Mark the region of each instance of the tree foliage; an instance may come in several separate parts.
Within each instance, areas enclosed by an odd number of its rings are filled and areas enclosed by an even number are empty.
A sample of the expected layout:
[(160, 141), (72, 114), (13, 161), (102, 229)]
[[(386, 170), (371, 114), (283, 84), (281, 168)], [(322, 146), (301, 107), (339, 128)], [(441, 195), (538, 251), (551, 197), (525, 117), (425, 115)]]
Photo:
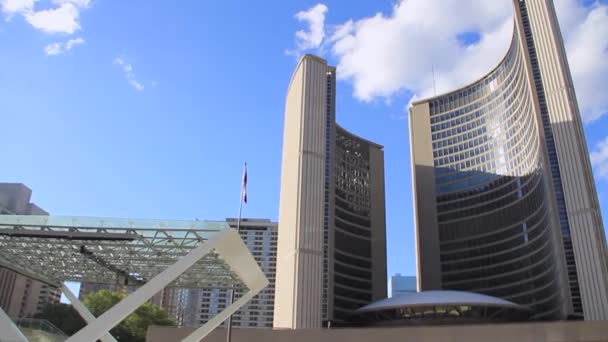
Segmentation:
[(42, 311), (34, 316), (34, 318), (45, 319), (47, 320), (68, 335), (72, 335), (85, 326), (85, 321), (70, 304), (57, 303), (56, 304), (49, 304), (44, 307)]
[[(157, 305), (146, 302), (119, 324), (111, 331), (112, 335), (119, 341), (135, 341), (133, 342), (145, 341), (146, 330), (149, 325), (176, 325), (168, 316), (164, 309)], [(97, 292), (84, 296), (83, 302), (96, 317), (108, 310), (117, 303), (126, 297), (126, 295), (118, 292), (114, 292), (106, 290), (102, 290)]]
[[(142, 305), (133, 313), (112, 329), (110, 332), (118, 341), (141, 342), (145, 341), (146, 332), (149, 325), (175, 325), (162, 307), (147, 302)], [(63, 304), (49, 304), (44, 309), (44, 311), (36, 317), (48, 320), (69, 335), (73, 334), (82, 328), (86, 324), (83, 320), (71, 305)], [(83, 302), (94, 316), (98, 317), (120, 301), (126, 297), (126, 295), (118, 292), (114, 292), (106, 290), (103, 290), (84, 296)]]

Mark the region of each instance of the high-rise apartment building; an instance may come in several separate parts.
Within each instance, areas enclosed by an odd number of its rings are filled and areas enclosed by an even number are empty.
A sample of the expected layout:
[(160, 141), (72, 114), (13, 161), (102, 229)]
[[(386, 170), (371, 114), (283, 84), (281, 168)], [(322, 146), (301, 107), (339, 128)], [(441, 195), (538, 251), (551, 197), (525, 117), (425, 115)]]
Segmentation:
[(199, 296), (202, 290), (191, 288), (182, 288), (168, 287), (162, 290), (159, 303), (165, 310), (170, 318), (180, 327), (192, 327), (200, 325), (198, 319), (198, 315), (200, 308), (200, 303)]
[(405, 276), (398, 273), (391, 276), (388, 285), (388, 297), (392, 297), (404, 294), (411, 293), (417, 293), (417, 282), (415, 276)]
[(31, 189), (20, 183), (0, 183), (0, 215), (48, 215), (48, 212), (39, 207), (35, 203), (30, 202), (32, 193)]
[(79, 300), (83, 300), (85, 296), (102, 290), (115, 291), (117, 291), (117, 286), (112, 284), (99, 283), (87, 282), (82, 282), (79, 289)]
[[(59, 302), (61, 293), (59, 289), (22, 275), (10, 269), (10, 265), (4, 265), (0, 263), (0, 306), (12, 319), (17, 319), (30, 317), (40, 312), (46, 304)], [(24, 185), (19, 183), (0, 183), (0, 215), (47, 215), (49, 214), (35, 204), (30, 202), (32, 191)]]
[(61, 295), (60, 290), (54, 287), (32, 279), (6, 268), (0, 267), (0, 306), (11, 318), (16, 319), (31, 317), (40, 312), (48, 304), (59, 302)]
[[(241, 219), (240, 235), (263, 271), (269, 281), (269, 285), (234, 314), (232, 318), (233, 327), (256, 328), (273, 328), (274, 293), (277, 251), (277, 223), (266, 219)], [(199, 291), (197, 301), (199, 310), (197, 314), (198, 324), (203, 324), (220, 312), (226, 307), (230, 300), (230, 293), (228, 289), (204, 289)], [(236, 228), (237, 219), (227, 219), (232, 228)]]
[(336, 68), (327, 65), (326, 60), (307, 54), (299, 61), (288, 88), (286, 100), (279, 216), (279, 229), (274, 321), (274, 328), (317, 328), (330, 323), (340, 324), (356, 309), (372, 301), (386, 297), (386, 255), (383, 147), (355, 135), (335, 124)]
[(606, 262), (606, 241), (579, 110), (553, 2), (549, 0), (513, 0), (515, 19), (513, 39), (506, 55), (496, 68), (476, 82), (448, 93), (414, 103), (410, 114), (410, 128), (419, 290), (448, 289), (472, 291), (503, 298), (532, 308), (536, 319), (561, 319), (575, 315), (590, 320), (608, 319), (608, 268)]

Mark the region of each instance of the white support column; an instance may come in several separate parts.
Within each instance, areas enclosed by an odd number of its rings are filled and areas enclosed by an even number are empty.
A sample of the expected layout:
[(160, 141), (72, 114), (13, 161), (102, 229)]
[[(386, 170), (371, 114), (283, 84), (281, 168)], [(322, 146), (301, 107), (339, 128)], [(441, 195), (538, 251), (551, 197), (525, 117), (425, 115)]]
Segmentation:
[(9, 316), (5, 313), (0, 306), (0, 341), (5, 342), (28, 342), (28, 340), (13, 322)]
[(241, 297), (215, 316), (188, 336), (181, 341), (184, 342), (198, 342), (240, 308), (248, 301), (268, 285), (268, 280), (265, 275), (236, 231), (233, 231), (238, 238), (238, 241), (223, 241), (215, 246), (215, 250), (222, 259), (229, 265), (231, 269), (241, 280), (248, 287), (248, 292)]
[[(84, 319), (87, 324), (89, 324), (96, 320), (96, 318), (77, 297), (65, 284), (62, 284), (61, 290), (69, 300), (71, 304), (74, 308), (80, 315)], [(101, 339), (102, 342), (117, 342), (110, 333), (106, 333)]]
[(93, 341), (100, 338), (121, 321), (134, 311), (148, 299), (157, 293), (187, 270), (199, 260), (210, 252), (217, 244), (237, 238), (242, 243), (238, 234), (229, 229), (218, 233), (192, 250), (174, 264), (150, 280), (144, 285), (128, 296), (71, 337), (65, 342), (86, 342)]

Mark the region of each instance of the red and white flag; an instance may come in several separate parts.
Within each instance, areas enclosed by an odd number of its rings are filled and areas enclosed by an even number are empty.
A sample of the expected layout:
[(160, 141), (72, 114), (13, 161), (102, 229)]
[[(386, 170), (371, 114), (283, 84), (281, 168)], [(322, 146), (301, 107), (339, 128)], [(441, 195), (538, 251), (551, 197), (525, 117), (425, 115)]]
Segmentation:
[(244, 168), (242, 180), (242, 201), (245, 203), (247, 203), (247, 165), (245, 162), (244, 167)]

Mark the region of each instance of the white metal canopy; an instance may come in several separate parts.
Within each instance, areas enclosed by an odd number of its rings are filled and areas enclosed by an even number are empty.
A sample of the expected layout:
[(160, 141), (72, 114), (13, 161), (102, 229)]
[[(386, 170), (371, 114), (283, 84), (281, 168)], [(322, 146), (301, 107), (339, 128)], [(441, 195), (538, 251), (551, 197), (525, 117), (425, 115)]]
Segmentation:
[[(229, 224), (221, 221), (169, 221), (52, 216), (0, 215), (0, 264), (23, 273), (28, 273), (41, 280), (57, 285), (64, 281), (69, 281), (137, 285), (141, 285), (184, 256), (200, 243), (223, 230), (229, 229)], [(194, 287), (226, 286), (239, 283), (238, 279), (215, 253), (211, 252), (169, 286)]]
[[(93, 319), (76, 299), (72, 298), (88, 325), (69, 339), (69, 342), (94, 340), (101, 337), (105, 342), (113, 339), (106, 333), (153, 295), (167, 286), (190, 287), (225, 287), (234, 285), (243, 290), (248, 290), (235, 302), (183, 341), (199, 341), (268, 284), (268, 280), (236, 231), (230, 228), (226, 222), (198, 221), (172, 221), (46, 216), (0, 215), (0, 264), (23, 274), (59, 287), (66, 293), (63, 281), (114, 283), (138, 286), (137, 290), (98, 318)], [(0, 316), (0, 326), (6, 325), (17, 341), (24, 341), (17, 330), (4, 316)]]

